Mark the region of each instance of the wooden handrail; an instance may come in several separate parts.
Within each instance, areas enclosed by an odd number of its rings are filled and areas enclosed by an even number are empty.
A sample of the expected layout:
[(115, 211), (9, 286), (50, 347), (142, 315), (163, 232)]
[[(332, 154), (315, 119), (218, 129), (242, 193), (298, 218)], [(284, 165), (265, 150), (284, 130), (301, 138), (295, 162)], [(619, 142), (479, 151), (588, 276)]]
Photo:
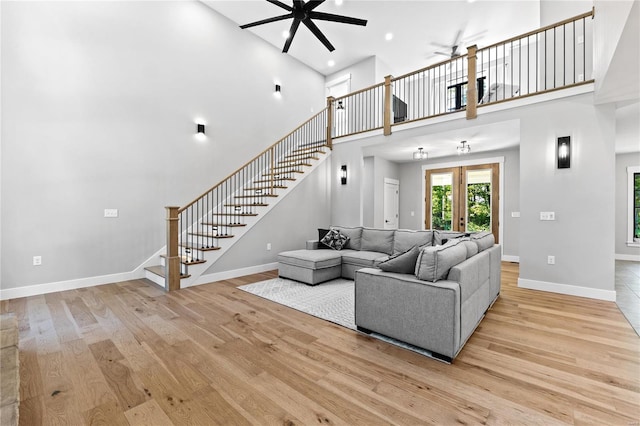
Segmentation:
[(378, 83), (365, 88), (364, 88), (336, 98), (333, 99), (337, 101), (365, 92), (378, 88), (384, 85), (384, 83)]
[(221, 180), (215, 185), (206, 191), (196, 198), (191, 202), (182, 207), (178, 210), (178, 214), (181, 213), (196, 203), (202, 198), (206, 196), (209, 193), (217, 188), (223, 183), (229, 179), (241, 170), (249, 165), (258, 159), (264, 154), (275, 147), (282, 142), (309, 123), (327, 111), (327, 107), (309, 119), (272, 145), (268, 147), (261, 152), (243, 165), (230, 174), (226, 177)]
[(458, 60), (466, 58), (466, 54), (451, 58), (452, 59), (445, 60), (429, 66), (420, 69), (415, 71), (410, 72), (400, 76), (392, 78), (392, 82), (400, 80), (410, 76), (436, 68)]
[(477, 49), (479, 51), (480, 51), (492, 48), (515, 41), (533, 35), (544, 32), (550, 29), (552, 29), (589, 16), (594, 16), (594, 9), (590, 11), (565, 20), (552, 24), (546, 26), (542, 28), (531, 31), (512, 38), (495, 43), (494, 44)]

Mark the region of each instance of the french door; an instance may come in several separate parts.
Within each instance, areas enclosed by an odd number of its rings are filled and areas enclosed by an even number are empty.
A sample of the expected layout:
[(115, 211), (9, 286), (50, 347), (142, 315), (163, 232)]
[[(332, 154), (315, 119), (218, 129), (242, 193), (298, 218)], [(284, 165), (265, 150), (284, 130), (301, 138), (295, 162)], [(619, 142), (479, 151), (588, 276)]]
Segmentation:
[(425, 229), (449, 230), (463, 232), (489, 231), (493, 233), (495, 240), (499, 242), (499, 165), (496, 163), (479, 165), (427, 170), (425, 176), (426, 183), (425, 206)]

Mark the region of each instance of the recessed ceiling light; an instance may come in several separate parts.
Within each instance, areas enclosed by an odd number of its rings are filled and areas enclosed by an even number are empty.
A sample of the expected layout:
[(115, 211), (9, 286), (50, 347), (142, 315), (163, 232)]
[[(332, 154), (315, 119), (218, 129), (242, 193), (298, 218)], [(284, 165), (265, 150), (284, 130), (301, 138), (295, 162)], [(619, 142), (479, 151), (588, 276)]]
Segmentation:
[(289, 31), (286, 30), (282, 32), (282, 37), (286, 39), (288, 39), (290, 35)]
[(393, 39), (393, 33), (390, 33), (390, 32), (385, 35), (385, 40), (389, 41)]
[(331, 67), (335, 66), (335, 61), (333, 60), (329, 60), (327, 64), (330, 68)]
[(335, 0), (335, 4), (338, 6), (342, 5), (343, 4), (343, 0)]

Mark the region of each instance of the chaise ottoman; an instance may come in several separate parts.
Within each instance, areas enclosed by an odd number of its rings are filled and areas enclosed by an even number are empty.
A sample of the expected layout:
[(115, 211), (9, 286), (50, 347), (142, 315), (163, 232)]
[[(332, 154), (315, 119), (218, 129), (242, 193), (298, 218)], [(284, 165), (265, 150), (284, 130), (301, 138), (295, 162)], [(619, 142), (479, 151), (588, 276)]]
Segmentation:
[(330, 250), (296, 250), (279, 253), (278, 257), (279, 267), (279, 276), (302, 282), (309, 285), (314, 285), (337, 278), (341, 277), (342, 261), (341, 255), (338, 251)]

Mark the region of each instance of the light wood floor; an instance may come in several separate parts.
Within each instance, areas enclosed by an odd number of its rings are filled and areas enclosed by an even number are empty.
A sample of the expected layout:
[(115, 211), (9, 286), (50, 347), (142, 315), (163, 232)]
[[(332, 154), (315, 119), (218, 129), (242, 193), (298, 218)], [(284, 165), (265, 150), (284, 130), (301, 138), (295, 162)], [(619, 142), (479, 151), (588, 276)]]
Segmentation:
[(437, 362), (238, 290), (237, 285), (274, 277), (274, 272), (200, 286), (167, 294), (141, 280), (1, 302), (1, 312), (16, 311), (20, 327), (21, 394), (20, 424), (197, 425), (275, 424), (292, 425), (332, 424), (351, 425), (403, 424), (601, 424), (637, 425), (640, 418), (640, 339), (613, 303), (545, 293), (516, 288), (518, 265), (504, 263), (502, 294), (452, 365)]

